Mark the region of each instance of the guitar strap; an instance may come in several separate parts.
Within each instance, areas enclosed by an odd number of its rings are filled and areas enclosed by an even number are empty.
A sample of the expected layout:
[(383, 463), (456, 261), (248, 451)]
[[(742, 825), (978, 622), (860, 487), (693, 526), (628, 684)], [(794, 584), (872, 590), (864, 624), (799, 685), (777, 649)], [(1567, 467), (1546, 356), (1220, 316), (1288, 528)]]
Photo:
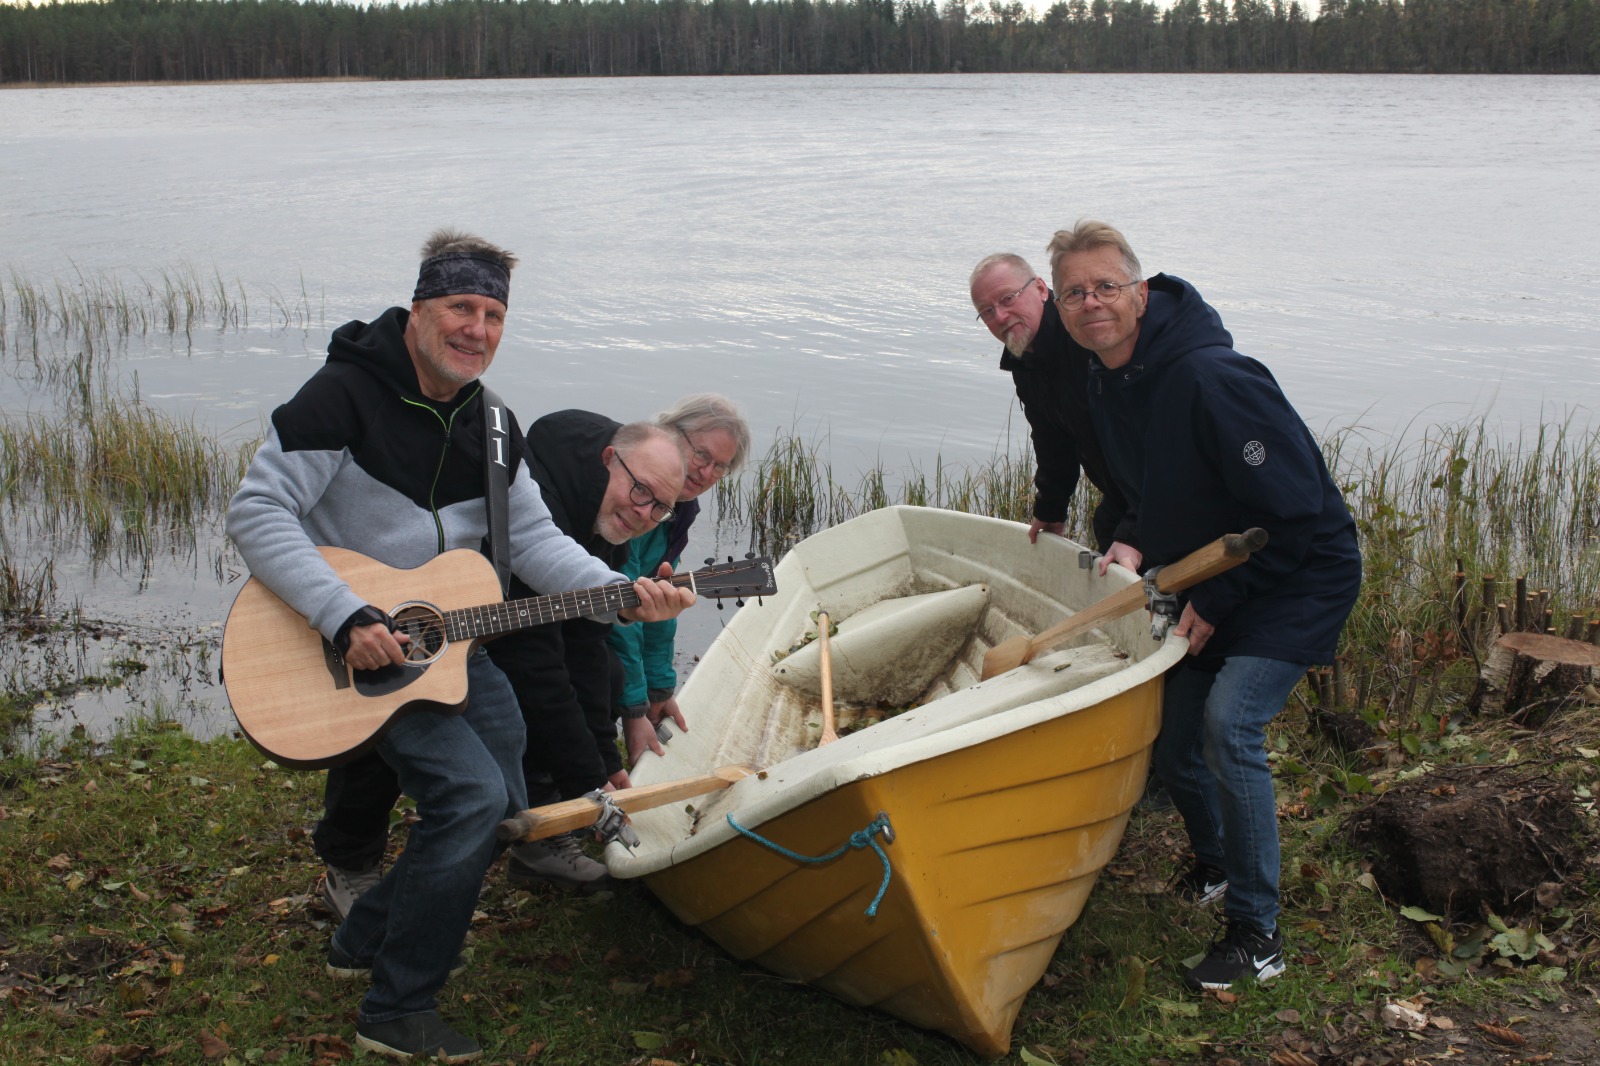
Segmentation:
[(481, 389), (485, 438), (484, 454), (485, 498), (490, 556), (500, 583), (503, 597), (509, 595), (510, 585), (508, 496), (510, 439), (508, 428), (509, 420), (503, 401), (485, 385)]

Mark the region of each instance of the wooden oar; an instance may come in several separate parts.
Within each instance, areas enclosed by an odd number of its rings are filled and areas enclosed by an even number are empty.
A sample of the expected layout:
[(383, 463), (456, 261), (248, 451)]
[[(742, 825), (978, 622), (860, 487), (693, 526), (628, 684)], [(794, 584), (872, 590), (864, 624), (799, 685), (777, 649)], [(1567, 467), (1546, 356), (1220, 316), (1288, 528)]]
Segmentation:
[(819, 746), (824, 746), (840, 739), (835, 729), (829, 636), (830, 618), (826, 611), (818, 611), (821, 692), (821, 700), (823, 723)]
[[(525, 810), (501, 822), (496, 829), (497, 837), (503, 841), (537, 840), (593, 825), (600, 818), (602, 805), (586, 797), (575, 799)], [(758, 771), (748, 766), (725, 766), (700, 776), (618, 790), (610, 794), (611, 801), (625, 813), (633, 813), (723, 789)]]
[[(1126, 586), (1034, 637), (1019, 636), (998, 644), (985, 655), (982, 664), (981, 679), (986, 680), (1029, 662), (1040, 652), (1099, 625), (1130, 613), (1146, 604), (1144, 586), (1142, 582)], [(1162, 567), (1156, 578), (1157, 587), (1163, 594), (1180, 591), (1245, 562), (1249, 556), (1267, 543), (1267, 533), (1258, 527), (1242, 533), (1225, 535), (1176, 562)]]

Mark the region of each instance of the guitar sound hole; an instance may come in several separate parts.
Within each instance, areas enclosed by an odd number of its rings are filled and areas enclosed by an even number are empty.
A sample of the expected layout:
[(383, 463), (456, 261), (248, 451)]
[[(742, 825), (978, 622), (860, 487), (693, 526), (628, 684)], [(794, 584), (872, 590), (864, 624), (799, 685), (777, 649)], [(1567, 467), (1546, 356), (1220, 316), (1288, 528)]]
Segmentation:
[(399, 630), (410, 638), (405, 648), (407, 662), (420, 663), (433, 661), (443, 650), (446, 644), (444, 620), (438, 611), (426, 605), (409, 604), (396, 611), (393, 616), (399, 624)]

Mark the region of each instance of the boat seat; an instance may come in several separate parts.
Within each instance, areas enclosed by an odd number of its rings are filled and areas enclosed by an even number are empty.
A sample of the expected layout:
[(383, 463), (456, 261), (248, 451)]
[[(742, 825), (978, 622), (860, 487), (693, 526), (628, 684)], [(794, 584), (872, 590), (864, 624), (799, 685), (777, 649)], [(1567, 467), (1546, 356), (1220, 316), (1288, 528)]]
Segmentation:
[[(976, 630), (991, 600), (988, 586), (981, 583), (954, 589), (882, 600), (846, 618), (834, 618), (838, 629), (829, 642), (834, 700), (857, 704), (903, 706), (916, 699), (945, 674)], [(774, 665), (773, 674), (786, 683), (820, 699), (821, 685), (820, 643), (814, 640)]]

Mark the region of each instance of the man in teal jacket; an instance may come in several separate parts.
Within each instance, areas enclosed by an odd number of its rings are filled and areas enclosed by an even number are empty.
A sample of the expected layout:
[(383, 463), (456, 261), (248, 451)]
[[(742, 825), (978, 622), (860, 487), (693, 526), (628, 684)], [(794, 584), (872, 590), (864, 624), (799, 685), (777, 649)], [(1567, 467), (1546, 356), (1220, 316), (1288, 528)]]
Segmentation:
[[(657, 417), (655, 421), (678, 437), (688, 473), (670, 520), (630, 542), (629, 558), (621, 571), (631, 579), (645, 573), (654, 575), (664, 560), (676, 568), (699, 509), (698, 497), (742, 465), (751, 446), (748, 426), (731, 401), (715, 393), (687, 395)], [(659, 729), (663, 720), (670, 717), (681, 731), (689, 727), (675, 697), (677, 678), (674, 663), (676, 619), (654, 624), (612, 628), (608, 639), (620, 663), (620, 691), (616, 692), (630, 766), (647, 750), (662, 754)]]

